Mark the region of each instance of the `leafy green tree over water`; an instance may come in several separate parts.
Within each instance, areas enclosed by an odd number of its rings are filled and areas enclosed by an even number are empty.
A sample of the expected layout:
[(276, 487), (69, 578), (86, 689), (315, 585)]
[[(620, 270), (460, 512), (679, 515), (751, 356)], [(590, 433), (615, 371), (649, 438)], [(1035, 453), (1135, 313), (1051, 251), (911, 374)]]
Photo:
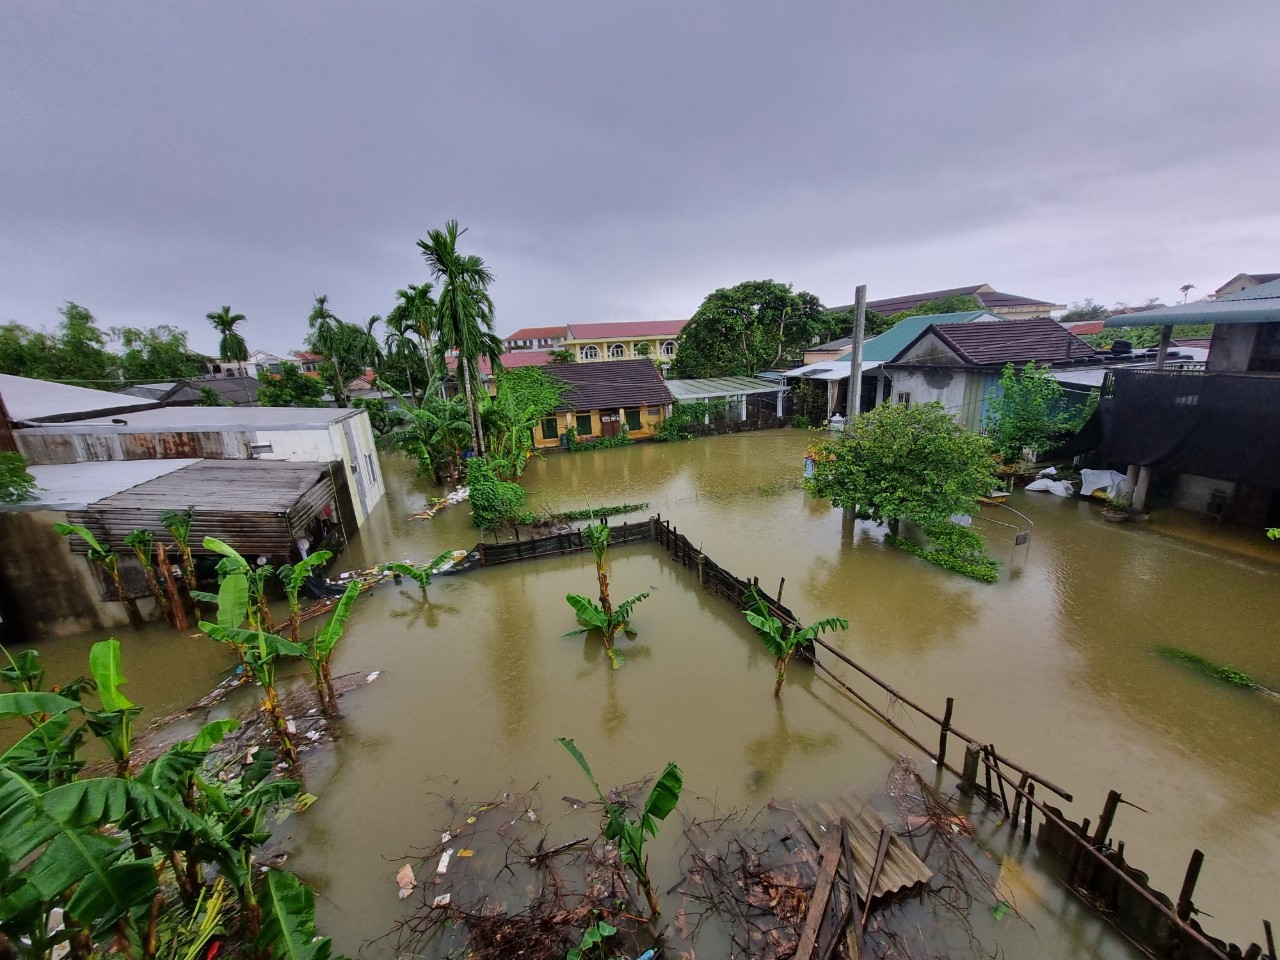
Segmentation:
[(1080, 428), (1096, 406), (1097, 393), (1091, 394), (1088, 402), (1078, 406), (1072, 405), (1061, 385), (1047, 368), (1028, 362), (1020, 372), (1013, 364), (1005, 364), (999, 384), (987, 393), (988, 411), (984, 424), (987, 435), (1007, 463), (1019, 460), (1024, 447), (1038, 453), (1049, 449), (1055, 440)]

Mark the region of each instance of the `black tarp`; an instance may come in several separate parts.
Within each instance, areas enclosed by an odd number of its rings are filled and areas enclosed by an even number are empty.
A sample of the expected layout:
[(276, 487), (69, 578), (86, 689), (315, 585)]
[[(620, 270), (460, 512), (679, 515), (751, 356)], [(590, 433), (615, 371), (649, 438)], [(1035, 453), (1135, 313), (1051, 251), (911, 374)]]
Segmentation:
[(1280, 489), (1280, 378), (1258, 375), (1145, 370), (1118, 370), (1111, 372), (1111, 389), (1104, 392), (1097, 414), (1102, 434), (1101, 450), (1108, 465), (1123, 471), (1130, 464), (1151, 465), (1177, 472)]

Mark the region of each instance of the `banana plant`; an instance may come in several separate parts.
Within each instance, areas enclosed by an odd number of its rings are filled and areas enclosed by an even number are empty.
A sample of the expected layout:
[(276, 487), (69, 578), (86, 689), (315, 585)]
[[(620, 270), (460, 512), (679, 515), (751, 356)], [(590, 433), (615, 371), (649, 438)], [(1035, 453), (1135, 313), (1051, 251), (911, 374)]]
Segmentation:
[(93, 681), (81, 677), (49, 692), (42, 689), (45, 674), (38, 652), (29, 649), (15, 656), (0, 645), (0, 651), (10, 666), (0, 668), (0, 681), (13, 688), (13, 692), (0, 694), (0, 720), (19, 717), (31, 730), (0, 754), (0, 764), (41, 785), (50, 786), (71, 781), (85, 764), (78, 754), (86, 732), (84, 725), (74, 722), (73, 714), (81, 709), (80, 696), (93, 688)]
[(233, 548), (215, 537), (205, 537), (203, 543), (204, 548), (223, 557), (217, 564), (217, 570), (220, 578), (218, 595), (214, 596), (204, 593), (198, 594), (199, 598), (207, 602), (211, 600), (217, 604), (217, 617), (219, 624), (238, 626), (247, 619), (252, 629), (258, 628), (258, 611), (255, 603), (251, 602), (250, 587), (250, 575), (252, 571), (248, 561)]
[(90, 562), (99, 564), (106, 570), (115, 588), (118, 600), (125, 608), (132, 626), (136, 629), (142, 626), (142, 619), (135, 602), (131, 599), (126, 597), (119, 570), (119, 555), (105, 548), (87, 528), (82, 525), (62, 523), (54, 523), (54, 530), (62, 536), (75, 536), (84, 541), (88, 549), (88, 558)]
[(620, 667), (626, 659), (622, 652), (616, 646), (614, 641), (618, 633), (626, 629), (634, 606), (649, 596), (649, 592), (642, 592), (629, 598), (616, 608), (607, 610), (584, 596), (571, 594), (566, 596), (566, 601), (574, 610), (580, 623), (585, 626), (564, 634), (565, 638), (584, 635), (594, 628), (600, 630), (604, 637), (605, 647), (613, 669)]
[(770, 614), (762, 598), (756, 593), (751, 605), (744, 613), (746, 619), (756, 629), (769, 653), (775, 658), (776, 678), (774, 693), (775, 697), (780, 696), (789, 662), (798, 647), (809, 644), (820, 634), (827, 631), (848, 630), (848, 619), (841, 617), (831, 617), (820, 620), (802, 629), (795, 626), (786, 626)]
[(320, 550), (302, 559), (296, 564), (284, 564), (277, 569), (277, 573), (283, 584), (290, 610), (290, 640), (295, 643), (300, 643), (300, 591), (306, 580), (316, 568), (322, 566), (332, 558), (332, 552), (325, 550)]
[(422, 565), (398, 561), (388, 562), (381, 567), (383, 571), (390, 572), (400, 577), (408, 577), (419, 585), (425, 599), (427, 592), (427, 588), (431, 582), (431, 575), (454, 555), (452, 550), (443, 552), (428, 564)]
[(162, 515), (161, 521), (172, 537), (181, 555), (184, 574), (184, 584), (195, 610), (197, 621), (200, 617), (199, 601), (193, 592), (197, 590), (195, 563), (190, 547), (190, 537), (195, 514), (195, 506), (188, 506), (184, 511), (170, 510)]
[(304, 657), (309, 653), (305, 647), (260, 629), (245, 629), (201, 621), (198, 627), (212, 639), (229, 644), (237, 650), (247, 671), (263, 689), (261, 708), (268, 718), (268, 722), (287, 762), (294, 763), (297, 759), (297, 752), (289, 737), (287, 722), (275, 684), (277, 661), (281, 656)]
[(323, 710), (330, 716), (337, 716), (337, 702), (330, 669), (330, 658), (335, 647), (344, 634), (346, 625), (360, 591), (360, 582), (354, 581), (348, 585), (323, 628), (315, 635), (304, 655), (314, 675), (316, 688)]
[(557, 738), (557, 742), (572, 757), (593, 787), (605, 809), (604, 835), (607, 841), (616, 843), (621, 861), (632, 873), (646, 896), (651, 913), (655, 918), (662, 913), (648, 872), (648, 858), (644, 851), (645, 843), (659, 833), (658, 821), (665, 820), (677, 805), (683, 787), (683, 772), (674, 762), (669, 762), (652, 787), (641, 809), (639, 820), (631, 818), (626, 804), (612, 802), (606, 797), (592, 772), (584, 755), (571, 738)]
[(132, 549), (142, 568), (144, 575), (160, 610), (168, 617), (169, 602), (158, 581), (153, 560), (155, 545), (155, 539), (150, 530), (136, 529), (125, 535), (124, 545)]
[(133, 720), (142, 711), (124, 696), (120, 689), (127, 681), (123, 674), (119, 640), (113, 638), (93, 644), (89, 655), (90, 670), (96, 684), (101, 708), (96, 711), (85, 711), (86, 721), (89, 728), (107, 748), (116, 764), (116, 776), (127, 780), (130, 772)]

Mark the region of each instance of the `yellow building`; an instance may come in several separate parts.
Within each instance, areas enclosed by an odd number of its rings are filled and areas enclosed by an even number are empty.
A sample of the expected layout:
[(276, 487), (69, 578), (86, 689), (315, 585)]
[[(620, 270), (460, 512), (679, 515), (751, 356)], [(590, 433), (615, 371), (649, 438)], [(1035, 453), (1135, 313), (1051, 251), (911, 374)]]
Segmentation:
[[(580, 362), (633, 359), (645, 356), (661, 363), (670, 362), (676, 355), (678, 335), (688, 321), (670, 321), (619, 322), (568, 324), (563, 348), (572, 351), (576, 360)], [(647, 354), (644, 348), (641, 344), (647, 345)]]
[(558, 408), (543, 420), (534, 431), (535, 446), (542, 448), (559, 446), (565, 433), (572, 427), (579, 438), (619, 436), (625, 426), (630, 437), (639, 440), (651, 438), (669, 413), (672, 397), (657, 367), (649, 358), (616, 361), (607, 366), (594, 364), (555, 364), (542, 367), (545, 373), (570, 385)]

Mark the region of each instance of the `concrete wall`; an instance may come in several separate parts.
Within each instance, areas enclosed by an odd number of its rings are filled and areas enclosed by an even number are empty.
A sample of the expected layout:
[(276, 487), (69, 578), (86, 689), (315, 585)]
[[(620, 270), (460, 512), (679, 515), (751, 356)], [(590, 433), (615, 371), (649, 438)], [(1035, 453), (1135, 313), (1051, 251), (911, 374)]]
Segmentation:
[(946, 410), (954, 415), (959, 414), (964, 407), (968, 376), (962, 371), (953, 371), (942, 369), (891, 370), (892, 384), (889, 402), (897, 402), (902, 393), (910, 393), (910, 402), (914, 404), (939, 401)]
[(1219, 324), (1214, 326), (1207, 366), (1207, 372), (1242, 372), (1247, 370), (1253, 351), (1259, 324), (1240, 323), (1238, 324)]
[(1205, 509), (1213, 490), (1220, 489), (1226, 492), (1229, 497), (1234, 494), (1236, 483), (1229, 481), (1225, 481), (1188, 474), (1179, 474), (1175, 485), (1174, 500), (1177, 507), (1198, 513)]
[[(670, 360), (674, 358), (677, 337), (673, 335), (660, 337), (624, 337), (612, 339), (574, 340), (565, 340), (564, 348), (572, 350), (580, 362), (589, 362), (606, 361), (612, 359), (637, 359), (642, 355), (635, 353), (635, 346), (642, 342), (648, 343), (650, 348), (649, 358), (655, 360)], [(616, 358), (609, 356), (609, 349), (616, 344), (621, 344), (626, 352), (624, 357)], [(595, 346), (598, 355), (593, 361), (582, 355), (587, 346)], [(668, 342), (672, 344), (673, 353), (667, 354), (662, 353), (662, 345)]]
[(39, 637), (66, 635), (126, 626), (130, 622), (122, 604), (100, 600), (99, 584), (86, 558), (72, 554), (68, 540), (53, 531), (53, 524), (67, 521), (67, 514), (58, 511), (0, 512), (0, 605), (4, 618), (4, 644), (21, 644)]

